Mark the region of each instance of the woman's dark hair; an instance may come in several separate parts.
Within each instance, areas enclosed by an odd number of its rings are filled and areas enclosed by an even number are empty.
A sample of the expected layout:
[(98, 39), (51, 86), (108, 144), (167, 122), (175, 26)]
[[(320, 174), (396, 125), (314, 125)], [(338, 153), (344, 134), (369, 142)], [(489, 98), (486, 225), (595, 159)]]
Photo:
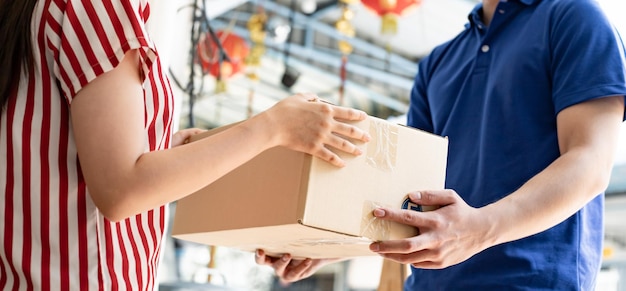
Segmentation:
[(31, 20), (33, 11), (37, 0), (0, 0), (0, 101), (0, 108), (5, 105), (12, 91), (17, 85), (21, 76), (22, 70), (28, 70), (33, 64), (33, 59), (31, 39)]

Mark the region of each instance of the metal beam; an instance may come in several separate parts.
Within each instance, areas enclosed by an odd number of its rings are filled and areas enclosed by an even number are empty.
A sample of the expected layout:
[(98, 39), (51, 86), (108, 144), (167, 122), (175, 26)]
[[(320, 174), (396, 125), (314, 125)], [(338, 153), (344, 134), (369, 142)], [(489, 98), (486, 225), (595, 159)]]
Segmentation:
[(206, 1), (206, 14), (209, 19), (212, 19), (221, 15), (228, 11), (229, 11), (242, 4), (251, 1), (249, 0), (231, 0), (227, 1), (217, 0), (212, 0)]
[[(411, 90), (413, 83), (412, 79), (394, 75), (384, 71), (373, 69), (367, 66), (353, 63), (348, 63), (346, 69), (349, 73), (362, 76), (388, 84), (392, 86), (406, 90), (407, 92)], [(290, 49), (290, 53), (298, 56), (304, 60), (315, 60), (315, 62), (336, 68), (340, 68), (341, 62), (338, 56), (327, 54), (314, 49), (295, 44), (291, 44)], [(400, 112), (405, 112), (409, 108), (405, 103), (386, 95), (379, 94), (363, 87), (357, 85), (353, 82), (347, 82), (347, 87), (359, 87), (369, 91), (369, 95), (371, 100)], [(245, 38), (249, 37), (249, 30), (236, 26), (231, 29), (237, 34)], [(315, 68), (304, 61), (300, 61), (292, 57), (289, 62), (301, 66), (306, 66), (310, 68)], [(282, 52), (282, 48), (273, 41), (266, 40), (266, 46)], [(219, 20), (211, 20), (216, 27), (225, 27), (229, 24)], [(273, 57), (280, 58), (280, 54), (274, 53)]]
[[(416, 65), (414, 61), (405, 58), (397, 54), (393, 53), (389, 54), (387, 50), (381, 47), (363, 40), (357, 37), (346, 39), (346, 37), (338, 32), (333, 26), (324, 23), (315, 18), (311, 18), (299, 12), (295, 12), (294, 21), (301, 25), (307, 26), (314, 30), (326, 35), (334, 39), (349, 41), (356, 50), (364, 52), (370, 56), (381, 59), (385, 59), (387, 58), (391, 65), (405, 68), (408, 70), (416, 71)], [(271, 1), (260, 1), (264, 8), (284, 17), (288, 18), (290, 14), (290, 8)], [(257, 2), (259, 0), (250, 0), (253, 2)], [(310, 45), (310, 43), (305, 43), (305, 45)]]

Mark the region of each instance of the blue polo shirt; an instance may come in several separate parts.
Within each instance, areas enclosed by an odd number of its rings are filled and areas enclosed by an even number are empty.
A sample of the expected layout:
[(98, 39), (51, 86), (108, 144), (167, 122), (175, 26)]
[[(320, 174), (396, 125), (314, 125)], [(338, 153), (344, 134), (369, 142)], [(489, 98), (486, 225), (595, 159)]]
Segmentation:
[[(594, 98), (626, 94), (624, 47), (618, 35), (594, 0), (501, 0), (488, 28), (481, 22), (482, 4), (478, 5), (469, 16), (469, 23), (464, 31), (450, 41), (434, 49), (431, 54), (420, 62), (412, 93), (408, 124), (449, 138), (449, 154), (446, 187), (457, 191), (469, 205), (480, 207), (496, 201), (513, 192), (559, 157), (556, 122), (556, 115), (565, 108)], [(544, 232), (516, 241), (492, 247), (457, 265), (441, 270), (414, 269), (405, 286), (405, 290), (592, 290), (601, 261), (603, 234), (603, 192), (567, 220)]]

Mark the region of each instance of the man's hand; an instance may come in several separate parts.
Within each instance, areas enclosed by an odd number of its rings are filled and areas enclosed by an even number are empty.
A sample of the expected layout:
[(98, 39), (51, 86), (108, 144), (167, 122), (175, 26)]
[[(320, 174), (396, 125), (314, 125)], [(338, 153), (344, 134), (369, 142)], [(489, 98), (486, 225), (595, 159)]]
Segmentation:
[(393, 240), (371, 243), (370, 249), (385, 258), (405, 264), (410, 264), (417, 268), (430, 269), (440, 269), (463, 262), (477, 253), (491, 246), (490, 242), (486, 239), (490, 230), (489, 220), (477, 209), (471, 207), (464, 202), (454, 190), (441, 190), (439, 191), (424, 191), (411, 193), (409, 196), (412, 202), (425, 206), (442, 206), (435, 211), (421, 212), (409, 210), (382, 208), (375, 209), (373, 213), (376, 218), (383, 219), (413, 226), (419, 229), (419, 235), (407, 239)]

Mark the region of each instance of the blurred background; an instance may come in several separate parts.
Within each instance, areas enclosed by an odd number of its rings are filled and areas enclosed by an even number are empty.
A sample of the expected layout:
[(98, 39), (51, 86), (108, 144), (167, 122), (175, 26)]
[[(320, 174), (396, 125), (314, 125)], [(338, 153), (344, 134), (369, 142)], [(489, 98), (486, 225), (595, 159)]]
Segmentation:
[[(312, 92), (331, 102), (364, 110), (368, 114), (404, 124), (413, 79), (417, 70), (417, 62), (436, 46), (452, 37), (463, 29), (469, 13), (479, 0), (275, 0), (192, 0), (178, 1), (152, 0), (149, 28), (168, 69), (177, 100), (178, 128), (195, 127), (212, 128), (242, 120), (270, 107), (277, 101), (299, 92)], [(257, 266), (252, 254), (224, 248), (198, 245), (170, 238), (164, 255), (160, 281), (164, 290), (377, 290), (382, 260), (376, 257), (359, 258), (329, 267), (308, 280), (286, 287), (276, 283), (269, 268)], [(604, 262), (597, 290), (626, 290), (626, 125), (624, 125), (611, 181), (606, 197), (606, 232)], [(622, 35), (626, 34), (626, 3), (622, 0), (598, 0)], [(225, 60), (208, 30), (214, 31), (229, 59)]]

